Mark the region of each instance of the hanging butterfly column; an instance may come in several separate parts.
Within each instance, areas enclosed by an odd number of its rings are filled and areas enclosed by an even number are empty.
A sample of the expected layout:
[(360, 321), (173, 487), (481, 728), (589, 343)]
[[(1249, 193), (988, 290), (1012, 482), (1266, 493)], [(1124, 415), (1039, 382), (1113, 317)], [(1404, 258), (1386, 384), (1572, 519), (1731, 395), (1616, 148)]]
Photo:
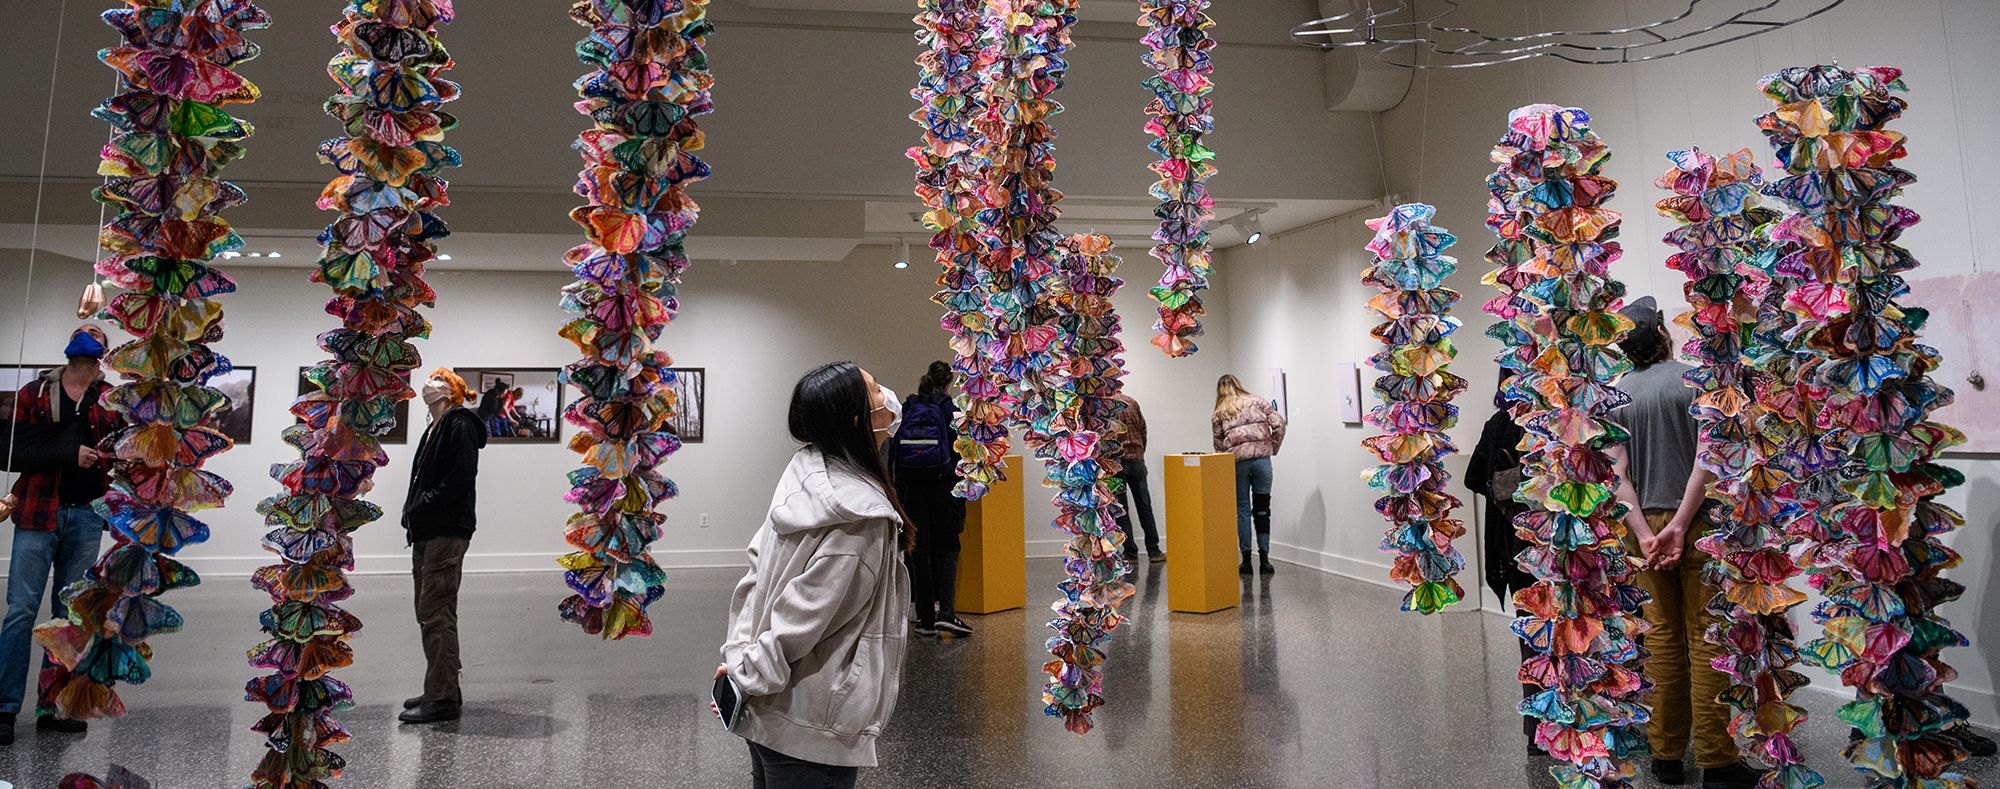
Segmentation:
[(926, 0), (915, 20), (921, 28), (917, 38), (927, 47), (919, 57), (919, 86), (911, 92), (920, 106), (910, 117), (924, 127), (923, 143), (906, 150), (917, 168), (915, 193), (926, 203), (925, 225), (935, 233), (930, 243), (941, 272), (933, 301), (946, 309), (941, 324), (952, 335), (953, 367), (960, 385), (956, 429), (961, 438), (953, 451), (959, 456), (956, 494), (967, 499), (981, 499), (990, 483), (1001, 476), (1006, 447), (1004, 422), (994, 414), (1005, 406), (997, 402), (1000, 387), (988, 355), (988, 330), (980, 282), (978, 220), (983, 171), (972, 121), (981, 113), (979, 71), (982, 0)]
[(1954, 736), (1968, 711), (1941, 691), (1957, 673), (1940, 658), (1942, 649), (1969, 643), (1934, 612), (1937, 606), (1960, 597), (1965, 587), (1940, 575), (1960, 558), (1938, 538), (1964, 524), (1962, 516), (1934, 500), (1964, 476), (1935, 462), (1940, 452), (1965, 440), (1959, 431), (1930, 421), (1932, 412), (1951, 401), (1952, 391), (1927, 375), (1942, 363), (1936, 350), (1915, 341), (1928, 311), (1894, 302), (1909, 291), (1900, 274), (1919, 264), (1896, 240), (1919, 219), (1913, 211), (1889, 203), (1914, 177), (1890, 163), (1906, 155), (1903, 134), (1884, 129), (1907, 107), (1898, 68), (1791, 67), (1764, 78), (1759, 87), (1779, 106), (1757, 120), (1789, 175), (1766, 190), (1794, 205), (1812, 224), (1795, 223), (1804, 248), (1782, 264), (1807, 276), (1788, 301), (1814, 358), (1802, 373), (1826, 389), (1817, 425), (1827, 431), (1824, 445), (1846, 459), (1827, 475), (1850, 497), (1828, 508), (1823, 542), (1813, 551), (1813, 583), (1827, 598), (1814, 612), (1825, 636), (1807, 645), (1807, 659), (1838, 674), (1858, 695), (1837, 714), (1862, 734), (1844, 752), (1867, 780), (1885, 785), (1966, 786), (1970, 781), (1950, 768), (1969, 755)]
[(1698, 463), (1717, 477), (1707, 496), (1718, 503), (1707, 517), (1717, 526), (1697, 543), (1711, 558), (1706, 571), (1720, 580), (1723, 592), (1707, 604), (1720, 621), (1706, 636), (1727, 652), (1715, 668), (1730, 675), (1733, 687), (1722, 697), (1735, 709), (1732, 732), (1752, 740), (1773, 770), (1763, 780), (1774, 787), (1820, 786), (1824, 778), (1806, 766), (1789, 733), (1807, 717), (1804, 709), (1785, 700), (1805, 679), (1790, 667), (1797, 662), (1795, 636), (1785, 612), (1807, 598), (1785, 582), (1800, 572), (1790, 555), (1786, 525), (1795, 506), (1784, 498), (1796, 484), (1787, 458), (1762, 454), (1777, 443), (1758, 440), (1760, 414), (1758, 392), (1773, 385), (1748, 360), (1763, 349), (1752, 348), (1760, 294), (1779, 253), (1767, 233), (1779, 214), (1754, 202), (1762, 177), (1747, 149), (1719, 160), (1696, 149), (1669, 153), (1674, 166), (1655, 182), (1675, 194), (1656, 203), (1659, 213), (1680, 224), (1663, 239), (1678, 250), (1666, 263), (1692, 280), (1683, 289), (1691, 310), (1676, 320), (1696, 336), (1684, 351), (1700, 368), (1688, 376), (1688, 384), (1699, 391), (1690, 409), (1700, 428)]
[(581, 395), (566, 411), (565, 419), (580, 430), (568, 442), (586, 464), (568, 474), (572, 488), (566, 499), (581, 509), (567, 521), (567, 541), (578, 550), (558, 559), (572, 594), (558, 606), (562, 618), (606, 639), (651, 635), (645, 608), (664, 594), (665, 575), (648, 552), (665, 518), (656, 508), (676, 491), (657, 469), (681, 444), (663, 425), (674, 412), (672, 358), (655, 344), (677, 310), (676, 287), (689, 262), (683, 244), (700, 210), (685, 189), (708, 175), (708, 166), (693, 154), (704, 145), (695, 118), (712, 111), (709, 90), (713, 83), (702, 46), (712, 28), (706, 17), (706, 0), (583, 0), (572, 9), (572, 17), (593, 32), (576, 46), (580, 61), (596, 69), (578, 80), (579, 109), (597, 123), (574, 143), (585, 164), (575, 191), (590, 202), (570, 213), (589, 238), (565, 257), (579, 280), (565, 287), (562, 308), (578, 315), (559, 330), (584, 355), (560, 376)]
[(1064, 596), (1051, 606), (1057, 616), (1047, 624), (1056, 634), (1047, 641), (1053, 659), (1044, 666), (1049, 679), (1042, 694), (1047, 715), (1061, 717), (1067, 730), (1082, 735), (1092, 728), (1092, 712), (1104, 703), (1102, 688), (1103, 645), (1124, 619), (1118, 608), (1134, 591), (1125, 579), (1131, 569), (1121, 556), (1127, 535), (1115, 524), (1122, 508), (1118, 475), (1123, 449), (1107, 437), (1117, 432), (1122, 403), (1112, 399), (1122, 388), (1123, 367), (1120, 322), (1110, 298), (1123, 283), (1114, 275), (1120, 259), (1112, 253), (1112, 241), (1103, 235), (1076, 235), (1066, 238), (1049, 298), (1061, 333), (1051, 350), (1050, 391), (1030, 421), (1029, 436), (1045, 466), (1048, 484), (1057, 488), (1055, 527), (1072, 537), (1065, 549), (1068, 577), (1058, 585)]
[(1207, 223), (1213, 219), (1214, 201), (1205, 184), (1215, 174), (1214, 153), (1202, 141), (1214, 129), (1210, 53), (1217, 42), (1207, 34), (1213, 23), (1206, 13), (1210, 0), (1140, 0), (1139, 25), (1148, 28), (1143, 40), (1149, 51), (1142, 61), (1156, 74), (1143, 82), (1156, 96), (1147, 108), (1146, 132), (1156, 139), (1148, 147), (1161, 158), (1148, 167), (1159, 177), (1149, 191), (1160, 203), (1155, 212), (1161, 222), (1150, 254), (1166, 267), (1151, 297), (1161, 305), (1152, 343), (1173, 358), (1191, 355), (1197, 350), (1193, 338), (1202, 334), (1200, 320), (1206, 313), (1200, 293), (1208, 288), (1212, 264)]
[(206, 382), (232, 368), (211, 346), (223, 338), (222, 307), (211, 298), (234, 291), (236, 285), (210, 264), (217, 255), (243, 246), (220, 211), (245, 202), (244, 191), (218, 177), (225, 166), (245, 153), (240, 144), (254, 129), (223, 108), (256, 101), (260, 91), (232, 70), (260, 52), (243, 34), (269, 25), (268, 15), (247, 0), (215, 0), (168, 9), (137, 0), (102, 17), (123, 39), (99, 57), (120, 74), (118, 92), (92, 112), (117, 132), (103, 150), (98, 172), (108, 178), (93, 196), (119, 212), (101, 231), (96, 273), (126, 291), (113, 300), (108, 313), (134, 340), (111, 350), (104, 365), (125, 380), (104, 396), (104, 406), (121, 417), (107, 495), (93, 506), (108, 523), (114, 544), (80, 581), (58, 593), (70, 616), (36, 627), (35, 638), (58, 665), (42, 672), (41, 693), (63, 717), (82, 719), (122, 716), (126, 708), (113, 687), (118, 682), (143, 683), (150, 677), (151, 635), (179, 631), (182, 616), (157, 598), (166, 591), (199, 583), (196, 575), (172, 556), (209, 537), (209, 529), (189, 513), (222, 506), (233, 487), (201, 466), (233, 445), (215, 426), (229, 401)]
[[(1637, 613), (1646, 594), (1631, 583), (1638, 566), (1623, 550), (1625, 506), (1614, 501), (1618, 479), (1606, 450), (1629, 436), (1605, 416), (1622, 401), (1612, 383), (1632, 366), (1615, 345), (1632, 323), (1611, 310), (1623, 295), (1623, 285), (1608, 275), (1608, 266), (1619, 257), (1618, 213), (1602, 207), (1616, 184), (1596, 174), (1610, 156), (1583, 110), (1539, 103), (1510, 112), (1509, 129), (1491, 154), (1500, 167), (1490, 179), (1489, 223), (1503, 239), (1488, 256), (1502, 265), (1492, 278), (1505, 293), (1487, 308), (1507, 320), (1490, 333), (1510, 340), (1500, 365), (1518, 371), (1505, 394), (1524, 432), (1524, 481), (1515, 498), (1531, 505), (1515, 526), (1534, 543), (1520, 558), (1539, 581), (1515, 594), (1515, 606), (1528, 612), (1513, 627), (1538, 654), (1522, 664), (1521, 680), (1544, 689), (1521, 703), (1522, 713), (1541, 719), (1534, 740), (1559, 761), (1551, 772), (1564, 787), (1625, 788), (1637, 771), (1631, 760), (1647, 752), (1643, 731), (1649, 714), (1639, 699), (1649, 685), (1635, 669), (1645, 622)], [(1463, 389), (1463, 379), (1446, 378), (1451, 390)], [(1521, 349), (1537, 349), (1531, 359)]]
[(1453, 576), (1464, 567), (1464, 558), (1450, 543), (1465, 532), (1447, 509), (1427, 517), (1408, 500), (1422, 490), (1437, 494), (1451, 479), (1441, 460), (1456, 449), (1445, 432), (1457, 423), (1457, 410), (1446, 387), (1428, 385), (1435, 378), (1441, 382), (1457, 352), (1448, 336), (1461, 324), (1446, 314), (1460, 295), (1442, 285), (1456, 269), (1456, 260), (1441, 253), (1456, 241), (1450, 233), (1429, 223), (1436, 208), (1421, 203), (1398, 205), (1389, 215), (1366, 222), (1376, 234), (1367, 247), (1376, 260), (1361, 278), (1384, 292), (1370, 300), (1368, 307), (1385, 319), (1372, 333), (1388, 347), (1371, 358), (1372, 365), (1388, 374), (1376, 387), (1384, 402), (1370, 410), (1369, 422), (1388, 432), (1361, 442), (1384, 464), (1364, 474), (1372, 488), (1387, 494), (1377, 509), (1416, 517), (1394, 517), (1380, 549), (1397, 554), (1390, 578), (1413, 586), (1402, 602), (1401, 610), (1434, 613), (1462, 599), (1463, 590)]
[(313, 785), (340, 776), (345, 760), (328, 748), (350, 738), (333, 714), (352, 708), (352, 690), (328, 672), (352, 664), (351, 638), (362, 622), (337, 604), (354, 594), (345, 573), (355, 568), (351, 532), (382, 517), (382, 508), (364, 500), (376, 470), (389, 462), (380, 439), (395, 427), (395, 405), (414, 396), (408, 376), (422, 361), (412, 341), (428, 336), (430, 326), (416, 309), (432, 305), (435, 295), (423, 278), (426, 264), (437, 257), (435, 241), (448, 233), (434, 211), (449, 202), (441, 172), (460, 161), (440, 140), (456, 122), (438, 108), (458, 95), (457, 85), (438, 76), (453, 64), (435, 35), (437, 25), (452, 21), (447, 2), (420, 2), (387, 8), (365, 3), (351, 4), (333, 31), (345, 48), (327, 67), (341, 89), (326, 104), (327, 113), (342, 121), (346, 135), (321, 144), (320, 157), (342, 173), (325, 188), (318, 206), (341, 214), (320, 236), (324, 252), (314, 279), (335, 292), (325, 309), (343, 325), (318, 336), (318, 346), (332, 356), (304, 372), (310, 388), (291, 408), (301, 422), (285, 430), (283, 440), (301, 450), (301, 460), (272, 468), (284, 492), (259, 503), (269, 531), (262, 544), (282, 560), (255, 573), (252, 584), (270, 595), (274, 605), (259, 618), (267, 639), (250, 650), (250, 665), (273, 672), (249, 683), (247, 696), (270, 712), (252, 728), (267, 738), (267, 753), (252, 775), (251, 787), (277, 789)]

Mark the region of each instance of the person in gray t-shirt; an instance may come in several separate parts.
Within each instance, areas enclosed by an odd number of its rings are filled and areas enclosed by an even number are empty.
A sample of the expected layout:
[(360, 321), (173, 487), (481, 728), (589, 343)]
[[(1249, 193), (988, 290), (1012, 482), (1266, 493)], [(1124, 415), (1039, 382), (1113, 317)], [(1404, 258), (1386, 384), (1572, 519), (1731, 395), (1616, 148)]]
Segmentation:
[(1698, 497), (1686, 517), (1678, 517), (1695, 471), (1698, 429), (1689, 409), (1695, 393), (1682, 379), (1692, 367), (1672, 360), (1672, 343), (1654, 299), (1644, 296), (1620, 311), (1636, 325), (1619, 345), (1636, 367), (1617, 383), (1632, 401), (1609, 415), (1632, 433), (1625, 469), (1634, 485), (1621, 488), (1626, 505), (1640, 509), (1653, 535), (1633, 534), (1626, 543), (1644, 555), (1649, 566), (1637, 576), (1637, 584), (1652, 596), (1641, 612), (1653, 629), (1644, 636), (1644, 645), (1653, 653), (1644, 670), (1656, 687), (1648, 738), (1654, 748), (1653, 773), (1662, 784), (1677, 784), (1686, 779), (1682, 760), (1692, 739), (1704, 786), (1752, 787), (1759, 776), (1744, 765), (1728, 729), (1730, 708), (1716, 699), (1728, 686), (1728, 677), (1710, 666), (1722, 648), (1705, 640), (1704, 633), (1720, 619), (1706, 610), (1706, 604), (1719, 590), (1705, 583), (1695, 541), (1710, 527), (1701, 515)]

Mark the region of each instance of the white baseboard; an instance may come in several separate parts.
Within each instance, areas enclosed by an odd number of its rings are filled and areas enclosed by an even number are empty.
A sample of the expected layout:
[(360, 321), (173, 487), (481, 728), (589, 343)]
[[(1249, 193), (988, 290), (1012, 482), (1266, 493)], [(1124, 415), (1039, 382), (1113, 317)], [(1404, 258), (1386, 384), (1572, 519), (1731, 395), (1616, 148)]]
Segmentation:
[[(554, 563), (561, 553), (490, 553), (472, 552), (465, 557), (465, 572), (470, 574), (558, 572), (562, 569)], [(653, 552), (656, 562), (666, 569), (737, 568), (748, 566), (742, 548), (696, 550), (659, 550)], [(258, 568), (276, 562), (274, 555), (266, 553), (254, 556), (193, 556), (179, 557), (203, 578), (247, 578)], [(411, 556), (407, 553), (359, 555), (352, 576), (408, 575), (411, 571)], [(5, 578), (9, 559), (0, 555), (0, 578)]]

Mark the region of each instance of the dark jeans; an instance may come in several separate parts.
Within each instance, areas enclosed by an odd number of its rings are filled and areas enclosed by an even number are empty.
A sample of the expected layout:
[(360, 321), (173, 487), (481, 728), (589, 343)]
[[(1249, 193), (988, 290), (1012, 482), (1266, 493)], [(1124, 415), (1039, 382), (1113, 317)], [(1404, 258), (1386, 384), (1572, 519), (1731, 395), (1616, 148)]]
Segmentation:
[[(88, 506), (64, 506), (59, 509), (56, 531), (48, 532), (15, 529), (7, 585), (7, 612), (0, 628), (0, 713), (17, 714), (22, 707), (32, 643), (32, 632), (50, 584), (58, 595), (48, 595), (49, 611), (55, 618), (67, 617), (67, 611), (58, 594), (69, 585), (81, 579), (95, 561), (106, 523)], [(43, 669), (54, 665), (44, 653)]]
[(753, 789), (847, 789), (855, 786), (860, 768), (825, 765), (792, 758), (751, 741), (750, 746), (753, 774)]
[(460, 648), (457, 626), (457, 604), (465, 555), (470, 541), (463, 538), (435, 537), (416, 542), (413, 547), (413, 575), (415, 583), (415, 608), (426, 665), (423, 697), (430, 701), (460, 702), (462, 698), (459, 681), (461, 669)]
[(911, 578), (911, 593), (916, 618), (919, 622), (950, 621), (956, 617), (955, 597), (960, 541), (966, 518), (965, 502), (951, 494), (953, 478), (949, 476), (928, 476), (912, 473), (908, 478), (898, 479), (898, 495), (917, 529), (917, 546), (905, 559)]
[(1127, 537), (1124, 550), (1128, 555), (1136, 553), (1138, 546), (1131, 528), (1131, 512), (1135, 509), (1144, 534), (1145, 551), (1150, 554), (1161, 553), (1159, 534), (1154, 515), (1148, 482), (1148, 469), (1143, 459), (1122, 460), (1122, 470), (1118, 476), (1125, 484), (1125, 491), (1121, 495), (1121, 502), (1129, 502), (1127, 507), (1121, 508), (1116, 521)]

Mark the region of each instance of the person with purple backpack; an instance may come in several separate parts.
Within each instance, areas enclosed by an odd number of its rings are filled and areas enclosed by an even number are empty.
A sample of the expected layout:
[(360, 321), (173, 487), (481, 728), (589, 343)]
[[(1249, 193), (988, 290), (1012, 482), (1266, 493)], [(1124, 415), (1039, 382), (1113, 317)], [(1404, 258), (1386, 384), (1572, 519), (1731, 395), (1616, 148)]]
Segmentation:
[(954, 375), (948, 363), (935, 360), (921, 379), (916, 393), (904, 400), (901, 425), (886, 447), (898, 496), (917, 531), (917, 547), (904, 558), (909, 569), (915, 617), (914, 633), (924, 636), (970, 636), (973, 632), (954, 610), (960, 540), (966, 521), (966, 503), (951, 493), (956, 481), (954, 444), (957, 436), (953, 426), (958, 410), (949, 393)]

